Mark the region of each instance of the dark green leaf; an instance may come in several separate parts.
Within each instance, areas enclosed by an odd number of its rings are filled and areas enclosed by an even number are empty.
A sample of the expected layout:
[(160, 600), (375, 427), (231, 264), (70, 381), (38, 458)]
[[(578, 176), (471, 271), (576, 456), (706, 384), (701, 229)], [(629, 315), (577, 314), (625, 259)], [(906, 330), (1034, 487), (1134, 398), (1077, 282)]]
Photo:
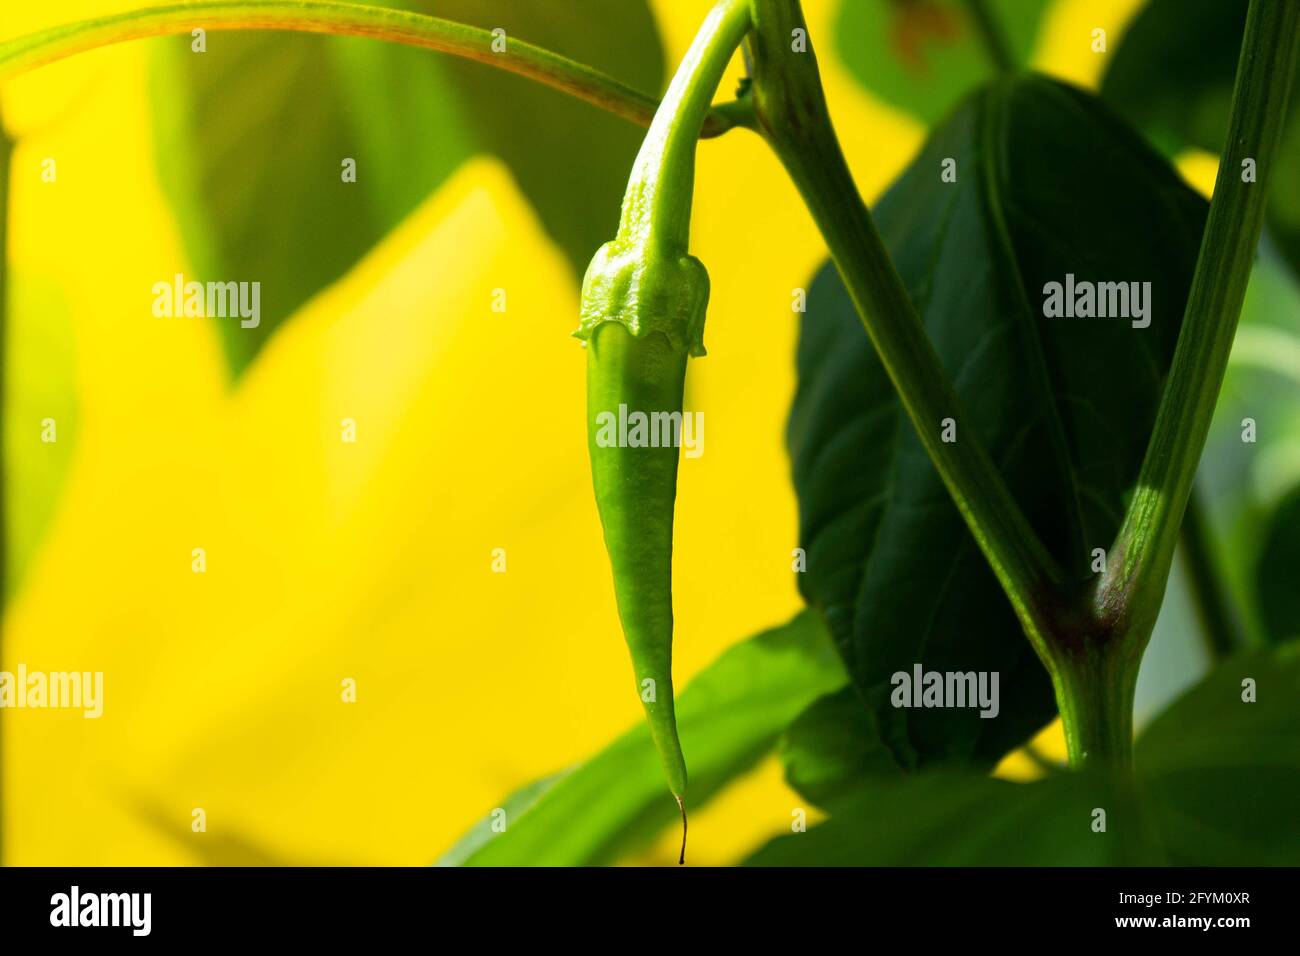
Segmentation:
[[(731, 648), (695, 678), (678, 697), (677, 713), (679, 728), (690, 771), (688, 807), (700, 807), (730, 781), (752, 767), (771, 750), (784, 727), (815, 698), (844, 684), (844, 674), (817, 614), (806, 610), (785, 626), (762, 633)], [(472, 865), (595, 865), (613, 862), (621, 854), (642, 845), (678, 818), (677, 807), (665, 785), (660, 764), (644, 724), (640, 723), (596, 756), (562, 777), (518, 817), (510, 816), (506, 830), (496, 835), (465, 861)]]
[[(842, 3), (835, 31), (838, 55), (865, 88), (892, 105), (910, 112), (930, 125), (943, 119), (961, 97), (996, 74), (996, 67), (973, 21), (968, 0), (850, 0)], [(1019, 64), (1027, 63), (1048, 0), (989, 0), (987, 6), (1013, 60)]]
[[(1246, 0), (1151, 0), (1131, 23), (1114, 54), (1102, 82), (1101, 95), (1108, 103), (1165, 149), (1172, 152), (1191, 145), (1219, 154), (1223, 148), (1248, 4)], [(1271, 180), (1267, 227), (1295, 270), (1300, 271), (1300, 111), (1292, 107)], [(1292, 105), (1300, 100), (1300, 72), (1291, 93)]]
[[(1206, 508), (1209, 544), (1217, 569), (1227, 584), (1250, 641), (1276, 643), (1300, 636), (1288, 622), (1295, 619), (1286, 609), (1295, 600), (1294, 573), (1281, 562), (1263, 557), (1265, 545), (1275, 553), (1294, 552), (1300, 545), (1300, 529), (1283, 506), (1289, 497), (1300, 493), (1300, 284), (1267, 245), (1254, 266), (1229, 364), (1197, 480)], [(1261, 603), (1268, 602), (1273, 610), (1265, 612)]]
[(888, 749), (881, 743), (870, 712), (852, 686), (817, 699), (787, 729), (781, 740), (780, 752), (787, 782), (794, 789), (821, 809), (829, 811), (852, 800), (861, 787), (873, 785), (880, 776), (897, 776), (898, 770)]
[[(434, 53), (369, 40), (270, 33), (213, 33), (207, 37), (207, 53), (193, 53), (189, 36), (160, 41), (152, 80), (158, 158), (163, 186), (172, 203), (195, 277), (200, 281), (261, 281), (261, 319), (258, 328), (242, 328), (237, 320), (217, 319), (232, 367), (241, 372), (281, 322), (313, 295), (338, 278), (470, 155), (493, 151), (506, 162), (580, 276), (593, 251), (615, 231), (625, 177), (643, 134), (635, 126), (524, 79)], [(600, 68), (641, 90), (657, 91), (662, 85), (663, 55), (645, 0), (615, 3), (587, 0), (557, 5), (539, 0), (389, 0), (388, 4), (460, 20), (535, 42)], [(357, 182), (342, 182), (343, 159), (356, 160)]]
[(1100, 92), (1103, 99), (1140, 129), (1150, 133), (1156, 141), (1177, 148), (1186, 142), (1217, 152), (1222, 145), (1245, 22), (1248, 0), (1153, 0), (1144, 6), (1130, 23), (1110, 57)]
[[(1181, 183), (1171, 168), (1090, 96), (1048, 80), (1030, 77), (998, 84), (974, 97), (938, 130), (876, 210), (878, 226), (966, 411), (956, 435), (977, 434), (1045, 542), (1071, 572), (1086, 577), (1092, 548), (1110, 546), (1142, 457), (1178, 332), (1206, 211), (1205, 203)], [(1048, 678), (907, 420), (837, 275), (828, 265), (812, 285), (798, 351), (799, 385), (790, 420), (789, 440), (808, 566), (800, 585), (809, 602), (823, 609), (856, 686), (873, 713), (884, 741), (905, 768), (943, 762), (989, 766), (1049, 720), (1055, 710)], [(998, 672), (1001, 709), (996, 719), (981, 718), (977, 709), (895, 709), (890, 703), (891, 676), (919, 662), (929, 671)], [(1064, 281), (1068, 272), (1081, 282), (1151, 282), (1149, 328), (1135, 328), (1124, 318), (1044, 318), (1044, 284)], [(940, 181), (941, 162), (956, 160), (957, 183)]]

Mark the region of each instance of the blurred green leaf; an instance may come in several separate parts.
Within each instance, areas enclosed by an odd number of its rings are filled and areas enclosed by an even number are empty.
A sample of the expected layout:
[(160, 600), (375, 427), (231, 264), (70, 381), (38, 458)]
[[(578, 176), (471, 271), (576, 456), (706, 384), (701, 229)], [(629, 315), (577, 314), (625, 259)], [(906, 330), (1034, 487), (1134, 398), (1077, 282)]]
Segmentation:
[(500, 806), (484, 817), (462, 836), (434, 865), (442, 867), (464, 866), (499, 833), (507, 831), (509, 824), (524, 814), (546, 793), (565, 776), (567, 772), (560, 772), (525, 785), (507, 796)]
[[(543, 226), (569, 258), (579, 280), (597, 248), (615, 234), (630, 168), (646, 132), (630, 123), (516, 76), (450, 59), (446, 71), (479, 149), (495, 153), (509, 165), (523, 192), (536, 207)], [(635, 88), (657, 96), (665, 86), (665, 53), (647, 0), (420, 0), (405, 0), (407, 8), (487, 28), (503, 27), (508, 35), (525, 39), (601, 70)]]
[[(1190, 145), (1220, 154), (1226, 134), (1232, 94), (1243, 35), (1248, 0), (1151, 0), (1130, 23), (1111, 59), (1099, 92), (1116, 110), (1166, 151), (1174, 152)], [(1293, 105), (1300, 100), (1300, 76), (1298, 72), (1291, 96), (1292, 105), (1270, 185), (1267, 227), (1293, 268), (1300, 274), (1300, 112)]]
[(1290, 553), (1300, 546), (1300, 529), (1282, 508), (1285, 501), (1300, 491), (1300, 284), (1267, 243), (1254, 267), (1234, 345), (1197, 479), (1205, 505), (1217, 569), (1227, 582), (1252, 642), (1283, 642), (1299, 635), (1285, 623), (1286, 615), (1266, 617), (1261, 603), (1293, 600), (1293, 571), (1276, 563), (1264, 564), (1263, 550), (1266, 544), (1276, 553)]
[[(860, 790), (856, 799), (829, 820), (804, 832), (776, 837), (747, 861), (750, 866), (1107, 866), (1154, 862), (1156, 858), (1132, 803), (1120, 790), (1099, 774), (1061, 774), (1027, 785), (987, 777), (925, 773), (899, 780), (882, 780)], [(1104, 809), (1106, 833), (1093, 832), (1094, 809)]]
[[(930, 126), (943, 119), (962, 97), (998, 72), (972, 17), (969, 0), (843, 0), (835, 32), (838, 55), (865, 88), (888, 103), (914, 115)], [(1014, 62), (1027, 64), (1048, 0), (987, 0), (986, 6)]]
[[(690, 682), (677, 699), (678, 724), (689, 767), (688, 810), (703, 805), (726, 784), (750, 768), (771, 751), (782, 729), (815, 698), (843, 684), (844, 674), (817, 614), (805, 610), (787, 625), (766, 631), (729, 649)], [(678, 819), (678, 809), (664, 782), (662, 770), (645, 725), (640, 723), (590, 760), (564, 775), (519, 815), (508, 816), (508, 827), (463, 861), (470, 865), (597, 865), (613, 862), (622, 854), (641, 845)]]
[[(57, 282), (13, 271), (8, 277), (7, 326), (3, 354), (6, 365), (3, 432), (4, 502), (7, 537), (5, 600), (15, 593), (56, 513), (77, 440), (78, 408), (74, 335), (69, 307)], [(51, 420), (55, 441), (43, 441), (47, 431), (46, 420)]]
[(1255, 570), (1262, 618), (1266, 632), (1280, 641), (1300, 637), (1300, 589), (1297, 585), (1297, 571), (1300, 567), (1300, 488), (1297, 488), (1275, 511), (1262, 546)]
[[(242, 329), (237, 321), (217, 319), (233, 371), (241, 372), (282, 321), (320, 290), (337, 279), (467, 158), (479, 152), (493, 152), (507, 163), (579, 276), (594, 250), (614, 233), (627, 173), (643, 135), (635, 126), (516, 76), (426, 51), (372, 41), (272, 33), (214, 33), (207, 38), (207, 53), (191, 53), (190, 37), (168, 38), (157, 43), (151, 83), (159, 171), (197, 280), (261, 281), (261, 322), (257, 328)], [(577, 0), (561, 5), (537, 0), (391, 0), (387, 4), (505, 31), (604, 70), (637, 88), (657, 92), (663, 83), (663, 51), (646, 0)], [(356, 183), (342, 182), (343, 159), (356, 160)]]
[(818, 698), (787, 728), (781, 739), (780, 753), (788, 784), (819, 808), (827, 811), (851, 801), (862, 787), (874, 785), (881, 777), (897, 776), (899, 772), (890, 752), (881, 742), (870, 712), (853, 687), (846, 687), (834, 693)]
[[(1259, 652), (1228, 660), (1152, 722), (1136, 745), (1137, 787), (1127, 787), (1096, 772), (1063, 773), (1024, 785), (980, 776), (924, 773), (904, 778), (863, 778), (850, 799), (838, 804), (829, 820), (807, 831), (776, 838), (754, 855), (752, 865), (1223, 865), (1295, 865), (1300, 862), (1300, 818), (1294, 811), (1300, 799), (1300, 657), (1276, 652)], [(1257, 701), (1244, 703), (1242, 681), (1254, 679)], [(1094, 810), (1105, 809), (1105, 833), (1093, 832)]]
[[(283, 320), (319, 290), (343, 275), (397, 220), (381, 217), (365, 142), (348, 128), (344, 80), (339, 77), (329, 51), (330, 44), (366, 42), (277, 33), (213, 33), (205, 53), (191, 53), (189, 36), (158, 41), (150, 71), (157, 158), (162, 186), (173, 207), (192, 272), (187, 281), (260, 281), (260, 325), (244, 329), (235, 318), (215, 318), (233, 372), (241, 373)], [(419, 186), (431, 188), (470, 152), (462, 142), (449, 138), (443, 150), (412, 158), (411, 175)], [(343, 159), (358, 160), (358, 183), (342, 182)]]
[[(1153, 721), (1138, 740), (1136, 758), (1146, 797), (1170, 862), (1181, 866), (1300, 865), (1300, 730), (1300, 659), (1291, 648), (1254, 651), (1229, 659)], [(1244, 702), (1244, 680), (1254, 681), (1255, 702)]]
[(1099, 94), (1115, 109), (1159, 143), (1175, 149), (1190, 144), (1217, 152), (1222, 145), (1244, 28), (1248, 0), (1154, 0), (1145, 4), (1128, 25), (1108, 61)]
[[(1136, 763), (1143, 776), (1148, 779), (1192, 767), (1225, 769), (1263, 764), (1300, 767), (1300, 658), (1293, 647), (1245, 651), (1219, 664), (1204, 679), (1181, 696), (1148, 724), (1136, 743)], [(1254, 680), (1255, 703), (1243, 701), (1243, 680)]]
[[(1109, 547), (1143, 456), (1180, 326), (1207, 204), (1181, 183), (1174, 171), (1093, 97), (1039, 76), (999, 82), (970, 99), (933, 133), (922, 152), (876, 207), (876, 223), (967, 413), (957, 434), (977, 434), (1043, 540), (1070, 572), (1084, 578), (1093, 547)], [(1056, 713), (1050, 682), (907, 418), (834, 269), (827, 265), (810, 288), (797, 355), (799, 382), (788, 429), (808, 571), (799, 578), (804, 597), (823, 611), (854, 682), (895, 758), (907, 769), (940, 763), (989, 766), (1030, 736)], [(890, 704), (891, 676), (920, 662), (929, 671), (998, 672), (1002, 711), (988, 720), (974, 708), (897, 709)], [(1063, 282), (1068, 272), (1079, 281), (1150, 281), (1150, 327), (1134, 329), (1126, 319), (1044, 318), (1042, 291), (1046, 282)], [(941, 182), (942, 162), (954, 159), (957, 182)]]

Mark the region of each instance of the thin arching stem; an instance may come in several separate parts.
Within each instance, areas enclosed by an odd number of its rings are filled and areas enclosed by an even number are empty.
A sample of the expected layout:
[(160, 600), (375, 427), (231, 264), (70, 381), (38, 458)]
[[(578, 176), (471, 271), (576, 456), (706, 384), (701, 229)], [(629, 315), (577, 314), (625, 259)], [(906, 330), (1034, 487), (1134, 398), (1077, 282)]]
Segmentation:
[[(206, 0), (196, 3), (171, 3), (75, 22), (0, 43), (0, 81), (79, 53), (131, 40), (193, 31), (276, 30), (368, 37), (452, 54), (533, 79), (643, 126), (649, 126), (659, 101), (593, 68), (514, 37), (444, 19), (404, 11), (323, 0)], [(702, 136), (716, 136), (735, 126), (747, 124), (748, 112), (730, 107), (711, 112), (705, 120)]]

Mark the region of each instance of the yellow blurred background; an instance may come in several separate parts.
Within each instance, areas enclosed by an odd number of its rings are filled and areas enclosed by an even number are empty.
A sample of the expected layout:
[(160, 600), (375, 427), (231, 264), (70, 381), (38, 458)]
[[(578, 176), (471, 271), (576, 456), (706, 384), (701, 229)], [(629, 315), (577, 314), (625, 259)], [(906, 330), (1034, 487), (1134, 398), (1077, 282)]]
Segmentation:
[[(176, 223), (155, 175), (145, 76), (148, 40), (97, 52), (26, 75), (3, 90), (5, 123), (20, 142), (13, 160), (10, 265), (15, 285), (57, 290), (75, 353), (73, 460), (39, 549), (7, 611), (0, 669), (104, 671), (105, 711), (98, 721), (74, 711), (10, 710), (3, 715), (3, 848), (7, 864), (428, 864), (514, 788), (584, 758), (638, 720), (590, 489), (583, 431), (583, 355), (574, 340), (577, 282), (504, 165), (487, 155), (469, 161), (347, 276), (286, 323), (243, 378), (232, 384), (211, 322), (146, 320), (154, 281), (188, 271)], [(741, 130), (700, 146), (692, 245), (713, 279), (706, 360), (692, 362), (689, 407), (708, 411), (708, 454), (681, 466), (675, 581), (678, 686), (737, 640), (789, 617), (801, 606), (789, 564), (798, 529), (782, 434), (794, 382), (791, 289), (804, 286), (826, 252), (793, 188), (758, 137)], [(804, 0), (834, 119), (862, 191), (874, 199), (910, 159), (926, 132), (917, 122), (869, 97), (847, 74), (828, 39), (834, 0)], [(772, 759), (691, 819), (692, 863), (731, 863), (788, 825), (795, 797)], [(1091, 86), (1102, 68), (1088, 41), (1095, 25), (1117, 37), (1138, 0), (1061, 0), (1052, 9), (1034, 59), (1040, 69)], [(132, 0), (51, 0), (4, 12), (0, 40), (85, 16), (140, 6)], [(710, 2), (654, 0), (670, 75)], [(11, 340), (39, 342), (54, 313), (21, 300), (12, 309)], [(675, 860), (677, 834), (673, 833), (631, 863)], [(44, 157), (57, 157), (58, 185), (40, 181)], [(20, 428), (15, 440), (39, 442), (39, 418)], [(506, 549), (507, 573), (491, 572), (492, 549)], [(339, 441), (344, 418), (356, 420), (356, 444)], [(207, 573), (191, 572), (193, 548), (205, 548)], [(505, 314), (491, 311), (493, 288), (509, 295)], [(340, 701), (344, 679), (356, 680), (356, 704)], [(191, 831), (193, 809), (205, 810), (206, 833)]]

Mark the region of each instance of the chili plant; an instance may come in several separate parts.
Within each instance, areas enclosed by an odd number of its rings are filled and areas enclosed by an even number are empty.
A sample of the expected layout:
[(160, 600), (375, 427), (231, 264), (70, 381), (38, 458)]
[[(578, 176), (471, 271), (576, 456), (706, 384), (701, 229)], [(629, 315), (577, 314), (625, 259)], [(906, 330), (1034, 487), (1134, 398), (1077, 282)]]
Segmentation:
[[(812, 832), (776, 839), (755, 862), (910, 862), (923, 845), (937, 862), (1291, 861), (1300, 837), (1285, 816), (1300, 779), (1294, 760), (1236, 758), (1265, 739), (1294, 758), (1300, 668), (1285, 650), (1248, 647), (1193, 492), (1266, 219), (1287, 250), (1294, 198), (1269, 183), (1294, 180), (1287, 109), (1300, 48), (1300, 3), (1254, 0), (1212, 38), (1219, 62), (1196, 79), (1229, 103), (1213, 200), (1207, 207), (1156, 149), (1185, 134), (1173, 108), (1147, 116), (1122, 89), (1143, 82), (1140, 64), (1159, 57), (1166, 32), (1140, 22), (1102, 91), (1127, 117), (1093, 94), (1021, 69), (1022, 42), (1006, 36), (990, 4), (960, 5), (990, 78), (925, 106), (938, 120), (921, 152), (873, 209), (863, 201), (840, 148), (799, 0), (718, 0), (660, 102), (600, 72), (517, 38), (412, 12), (312, 0), (211, 0), (104, 17), (0, 44), (0, 78), (124, 39), (205, 30), (289, 30), (369, 37), (456, 55), (526, 76), (649, 128), (629, 178), (617, 234), (590, 259), (575, 334), (588, 350), (588, 452), (617, 604), (647, 722), (578, 769), (527, 788), (506, 802), (519, 822), (500, 836), (478, 829), (446, 856), (446, 862), (597, 862), (611, 859), (665, 823), (663, 792), (646, 777), (653, 747), (685, 827), (687, 803), (703, 803), (778, 742), (790, 784), (831, 818)], [(807, 289), (788, 439), (802, 527), (794, 568), (809, 608), (793, 621), (732, 649), (676, 700), (672, 683), (674, 502), (689, 368), (704, 355), (709, 265), (690, 254), (696, 144), (738, 129), (776, 153), (824, 238), (831, 260)], [(1135, 748), (1133, 709), (1138, 670), (1161, 608), (1181, 535), (1218, 663), (1206, 682), (1152, 723)], [(1071, 772), (1048, 766), (1039, 783), (1011, 785), (986, 773), (1059, 714)], [(1236, 787), (1254, 793), (1253, 812), (1297, 840), (1255, 841)], [(725, 68), (741, 50), (749, 73), (733, 100), (713, 105)], [(992, 822), (935, 850), (935, 836), (976, 811)], [(596, 825), (583, 820), (593, 802), (608, 808)]]

